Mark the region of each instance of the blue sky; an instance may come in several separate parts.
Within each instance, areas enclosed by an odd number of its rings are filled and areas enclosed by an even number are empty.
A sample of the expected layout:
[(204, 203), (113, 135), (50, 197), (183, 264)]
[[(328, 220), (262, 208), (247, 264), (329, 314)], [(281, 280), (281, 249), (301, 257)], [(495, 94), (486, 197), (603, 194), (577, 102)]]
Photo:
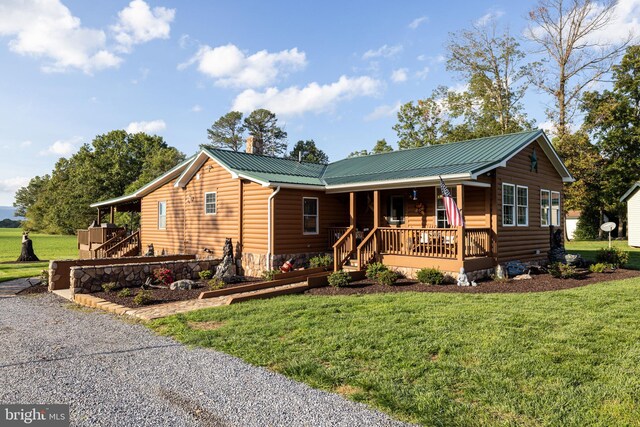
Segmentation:
[[(115, 129), (143, 130), (163, 136), (168, 143), (191, 155), (200, 143), (206, 142), (206, 129), (220, 116), (234, 108), (246, 110), (262, 107), (273, 109), (288, 132), (290, 146), (300, 139), (312, 139), (335, 161), (352, 151), (371, 148), (377, 139), (384, 138), (395, 146), (396, 136), (392, 129), (399, 104), (425, 97), (438, 85), (460, 86), (452, 74), (445, 70), (443, 44), (450, 33), (492, 15), (519, 37), (526, 24), (524, 17), (534, 2), (449, 1), (445, 2), (405, 1), (325, 1), (231, 2), (148, 0), (96, 2), (61, 0), (3, 0), (0, 4), (0, 126), (0, 205), (10, 205), (16, 188), (25, 184), (32, 175), (48, 173), (60, 156), (69, 156), (80, 144), (91, 141), (94, 136)], [(547, 121), (543, 111), (548, 99), (532, 90), (526, 98), (526, 112), (540, 123)]]

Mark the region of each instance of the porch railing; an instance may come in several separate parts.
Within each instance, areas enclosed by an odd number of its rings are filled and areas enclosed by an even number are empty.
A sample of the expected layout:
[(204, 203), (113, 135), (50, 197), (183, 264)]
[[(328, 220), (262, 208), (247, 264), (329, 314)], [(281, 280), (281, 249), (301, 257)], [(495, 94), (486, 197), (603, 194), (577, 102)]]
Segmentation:
[(340, 239), (349, 228), (348, 226), (346, 227), (329, 227), (328, 230), (328, 247), (333, 247), (338, 240)]
[(381, 254), (405, 255), (451, 259), (456, 259), (458, 250), (458, 236), (457, 229), (420, 228), (399, 228), (379, 227), (378, 249)]
[(493, 249), (492, 247), (491, 228), (468, 228), (465, 230), (464, 249), (464, 257), (476, 257), (491, 256)]
[(80, 245), (89, 245), (90, 243), (89, 234), (89, 230), (77, 230), (77, 237), (78, 247), (80, 247)]
[(355, 243), (355, 227), (350, 226), (340, 238), (336, 242), (333, 246), (334, 252), (334, 271), (340, 270), (350, 258), (354, 251)]
[(377, 253), (377, 245), (379, 230), (379, 228), (374, 228), (362, 241), (359, 245), (357, 249), (357, 255), (358, 265), (360, 269), (364, 269), (367, 264), (375, 260)]

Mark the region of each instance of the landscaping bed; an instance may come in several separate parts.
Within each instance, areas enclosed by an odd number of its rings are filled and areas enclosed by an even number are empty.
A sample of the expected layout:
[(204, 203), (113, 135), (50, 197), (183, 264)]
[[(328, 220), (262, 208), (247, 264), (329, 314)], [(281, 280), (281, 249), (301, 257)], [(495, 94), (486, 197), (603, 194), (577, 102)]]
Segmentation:
[[(206, 283), (202, 282), (197, 282), (197, 287), (190, 290), (172, 290), (163, 288), (159, 289), (153, 288), (149, 290), (151, 300), (145, 306), (160, 304), (179, 301), (183, 301), (193, 299), (197, 299), (201, 292), (209, 289)], [(137, 308), (141, 306), (134, 303), (134, 296), (142, 289), (139, 287), (131, 287), (131, 295), (126, 297), (118, 295), (119, 290), (108, 292), (101, 292), (91, 293), (94, 296), (126, 307)], [(254, 278), (248, 278), (240, 282), (227, 284), (224, 288), (230, 288), (245, 285), (250, 282), (258, 281), (260, 279)]]
[(573, 288), (601, 282), (631, 278), (640, 277), (640, 271), (624, 269), (619, 269), (603, 273), (596, 273), (584, 272), (581, 278), (571, 279), (554, 278), (549, 274), (532, 275), (532, 280), (508, 280), (496, 281), (492, 280), (478, 281), (478, 286), (460, 287), (454, 283), (439, 285), (424, 285), (413, 279), (399, 279), (394, 286), (379, 285), (375, 280), (366, 279), (352, 282), (344, 287), (334, 287), (330, 286), (310, 289), (305, 293), (312, 295), (347, 295), (404, 292), (428, 292), (463, 293), (518, 293), (552, 291)]

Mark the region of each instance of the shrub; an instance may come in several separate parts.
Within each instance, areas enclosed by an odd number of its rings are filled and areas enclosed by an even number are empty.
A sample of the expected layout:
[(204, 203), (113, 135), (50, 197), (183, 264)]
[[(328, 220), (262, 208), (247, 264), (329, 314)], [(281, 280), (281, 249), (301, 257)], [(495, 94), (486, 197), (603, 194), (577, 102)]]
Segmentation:
[(130, 297), (132, 294), (132, 292), (130, 288), (123, 288), (123, 289), (119, 291), (117, 295), (120, 297)]
[(107, 283), (103, 283), (101, 286), (103, 290), (105, 293), (109, 293), (112, 291), (113, 291), (118, 288), (118, 284), (115, 282), (109, 282)]
[(398, 274), (395, 272), (390, 270), (386, 270), (378, 273), (377, 278), (378, 283), (382, 285), (389, 286), (393, 286), (399, 278)]
[(575, 267), (573, 265), (561, 263), (562, 262), (557, 262), (550, 265), (548, 269), (549, 273), (556, 278), (560, 278), (564, 279), (573, 278), (577, 276), (577, 272)]
[(440, 285), (444, 280), (444, 275), (436, 268), (421, 268), (417, 273), (417, 278), (420, 283), (434, 285)]
[(333, 260), (331, 256), (327, 254), (323, 254), (325, 255), (320, 255), (310, 258), (309, 263), (310, 261), (310, 267), (313, 268), (320, 268), (318, 267), (326, 268), (332, 266), (333, 262)]
[(590, 272), (599, 273), (604, 273), (609, 266), (607, 264), (603, 263), (597, 263), (589, 266), (589, 270)]
[(154, 277), (158, 282), (166, 286), (169, 286), (173, 281), (173, 276), (172, 271), (166, 268), (158, 268), (153, 271)]
[(342, 287), (347, 286), (352, 279), (350, 275), (344, 270), (340, 270), (330, 274), (328, 277), (328, 282), (330, 286), (337, 287)]
[(597, 251), (596, 256), (596, 262), (601, 263), (609, 264), (616, 268), (622, 267), (628, 262), (629, 258), (629, 253), (618, 248), (613, 247), (611, 248), (602, 248)]
[(153, 297), (151, 291), (145, 290), (142, 290), (138, 291), (133, 300), (135, 304), (140, 306), (149, 304), (153, 301)]
[(39, 277), (41, 281), (41, 283), (46, 284), (50, 283), (49, 282), (49, 270), (47, 269), (43, 269), (41, 272)]
[(225, 284), (225, 283), (221, 278), (215, 277), (208, 281), (208, 286), (210, 290), (216, 290), (224, 288)]
[(211, 279), (211, 278), (213, 275), (211, 271), (209, 270), (204, 270), (198, 273), (198, 274), (201, 280), (206, 280)]
[(274, 279), (276, 274), (280, 273), (279, 272), (278, 270), (265, 270), (262, 274), (262, 278), (267, 281), (275, 280)]
[(377, 280), (379, 274), (384, 271), (388, 271), (388, 267), (383, 264), (379, 262), (374, 262), (367, 265), (366, 273), (366, 277), (371, 280)]

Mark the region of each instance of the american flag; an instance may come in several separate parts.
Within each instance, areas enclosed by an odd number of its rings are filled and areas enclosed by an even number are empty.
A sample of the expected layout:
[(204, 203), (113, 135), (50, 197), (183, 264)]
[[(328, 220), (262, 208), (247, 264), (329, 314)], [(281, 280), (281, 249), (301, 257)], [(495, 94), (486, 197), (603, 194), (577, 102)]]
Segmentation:
[(440, 177), (440, 186), (447, 218), (450, 227), (464, 226), (464, 221), (455, 201), (450, 192), (446, 186), (442, 178)]

